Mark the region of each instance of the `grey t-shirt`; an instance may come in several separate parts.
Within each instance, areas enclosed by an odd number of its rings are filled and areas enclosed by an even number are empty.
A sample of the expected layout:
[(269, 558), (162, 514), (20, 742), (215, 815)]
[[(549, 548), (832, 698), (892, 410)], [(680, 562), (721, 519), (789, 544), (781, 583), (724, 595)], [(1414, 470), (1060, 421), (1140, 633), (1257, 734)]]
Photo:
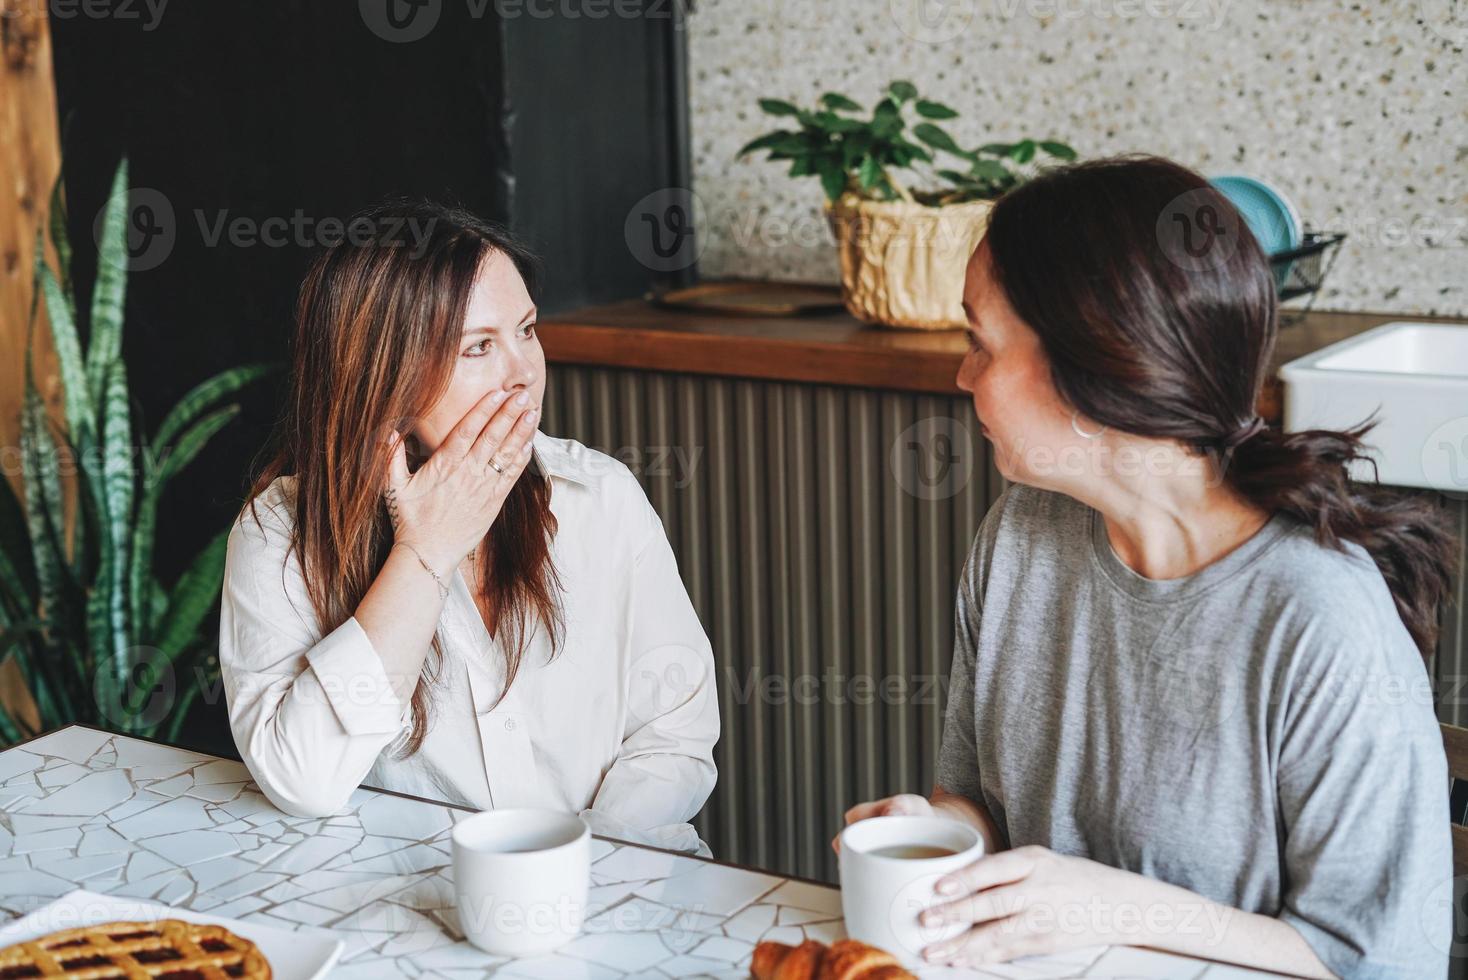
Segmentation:
[[(1011, 846), (1036, 844), (1170, 882), (1233, 908), (1278, 917), (1295, 927), (1327, 966), (1342, 977), (1443, 978), (1451, 939), (1451, 863), (1445, 758), (1424, 664), (1397, 614), (1384, 580), (1362, 548), (1337, 553), (1315, 543), (1307, 528), (1282, 513), (1231, 553), (1189, 577), (1162, 581), (1138, 576), (1115, 555), (1098, 512), (1062, 494), (1014, 485), (996, 503), (980, 529), (959, 587), (954, 662), (936, 778), (941, 787), (985, 804)], [(1185, 910), (1163, 922), (1157, 909), (1151, 924), (1217, 938), (1223, 924)], [(1116, 915), (1115, 926), (1136, 929), (1135, 913), (1103, 906), (1052, 914), (1061, 927), (1076, 917)]]

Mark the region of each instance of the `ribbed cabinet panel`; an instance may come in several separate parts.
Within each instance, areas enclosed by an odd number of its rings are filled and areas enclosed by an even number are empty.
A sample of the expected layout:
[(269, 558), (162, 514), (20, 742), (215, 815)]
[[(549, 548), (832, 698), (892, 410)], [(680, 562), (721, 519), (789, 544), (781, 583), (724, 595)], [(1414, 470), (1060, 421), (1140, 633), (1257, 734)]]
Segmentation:
[[(715, 648), (723, 729), (716, 753), (719, 783), (695, 825), (720, 857), (834, 882), (837, 868), (829, 845), (850, 805), (893, 793), (930, 791), (952, 646), (953, 608), (958, 574), (986, 508), (1001, 489), (965, 398), (557, 365), (550, 373), (543, 426), (548, 433), (580, 440), (625, 462), (636, 473), (665, 524), (687, 589)], [(963, 444), (940, 443), (967, 466), (968, 476), (934, 494), (921, 491), (934, 446), (956, 434)]]

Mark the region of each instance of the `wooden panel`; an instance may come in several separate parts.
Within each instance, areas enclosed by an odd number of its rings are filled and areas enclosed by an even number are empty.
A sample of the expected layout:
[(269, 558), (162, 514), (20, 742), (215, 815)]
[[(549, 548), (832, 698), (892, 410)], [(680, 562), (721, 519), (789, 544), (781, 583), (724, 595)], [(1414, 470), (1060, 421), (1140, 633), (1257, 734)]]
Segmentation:
[[(5, 474), (19, 490), (19, 414), (23, 398), (24, 356), (30, 322), (35, 235), (45, 219), (49, 195), (60, 165), (50, 37), (45, 4), (23, 4), (0, 15), (0, 131), (0, 172), (7, 176), (0, 196), (0, 350), (6, 355), (0, 358), (0, 451)], [(7, 659), (0, 667), (0, 699), (23, 719), (36, 727), (40, 722), (14, 664)], [(49, 405), (55, 413), (60, 399), (59, 378), (43, 322), (39, 321), (36, 367), (38, 381)]]
[[(26, 4), (0, 18), (0, 52), (3, 56), (3, 79), (0, 83), (0, 170), (7, 178), (0, 199), (0, 317), (0, 348), (6, 355), (0, 362), (0, 431), (6, 451), (5, 472), (18, 485), (18, 460), (12, 460), (11, 451), (18, 445), (19, 417), (23, 391), (23, 357), (30, 321), (35, 236), (45, 220), (49, 194), (60, 166), (50, 40), (44, 5)], [(59, 403), (59, 379), (49, 344), (38, 344), (37, 376), (53, 406)], [(38, 322), (38, 332), (45, 341), (44, 321)]]

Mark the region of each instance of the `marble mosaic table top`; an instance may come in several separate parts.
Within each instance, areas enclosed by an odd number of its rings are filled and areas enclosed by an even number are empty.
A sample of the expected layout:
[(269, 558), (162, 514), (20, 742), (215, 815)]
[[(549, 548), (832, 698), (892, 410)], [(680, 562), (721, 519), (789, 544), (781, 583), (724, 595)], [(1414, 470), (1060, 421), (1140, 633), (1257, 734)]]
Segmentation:
[[(342, 814), (321, 820), (282, 814), (259, 792), (242, 763), (80, 726), (69, 726), (0, 753), (0, 923), (78, 888), (293, 929), (328, 929), (346, 944), (332, 979), (402, 977), (462, 980), (487, 976), (565, 980), (635, 977), (746, 977), (753, 944), (765, 938), (794, 944), (811, 937), (828, 943), (844, 936), (837, 888), (602, 838), (593, 838), (592, 884), (584, 933), (552, 955), (513, 960), (486, 954), (464, 941), (456, 921), (451, 878), (450, 828), (471, 810), (365, 789), (356, 790)], [(1266, 975), (1143, 950), (1112, 947), (1024, 960), (980, 972), (943, 968), (924, 969), (922, 978), (1180, 978), (1225, 980)]]

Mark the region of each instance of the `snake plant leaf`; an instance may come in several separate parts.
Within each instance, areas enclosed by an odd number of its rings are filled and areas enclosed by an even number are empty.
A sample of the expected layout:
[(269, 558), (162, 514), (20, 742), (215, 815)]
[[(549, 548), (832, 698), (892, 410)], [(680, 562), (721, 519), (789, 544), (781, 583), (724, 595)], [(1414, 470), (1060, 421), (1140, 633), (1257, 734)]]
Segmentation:
[(135, 623), (143, 621), (147, 614), (145, 603), (149, 601), (147, 581), (150, 574), (156, 529), (158, 501), (167, 482), (190, 462), (210, 439), (239, 412), (239, 405), (231, 404), (204, 416), (183, 432), (172, 446), (164, 449), (166, 453), (155, 472), (150, 472), (143, 485), (133, 528), (130, 568), (128, 578), (132, 617)]
[(82, 468), (81, 472), (82, 492), (89, 497), (98, 517), (97, 552), (96, 573), (85, 601), (85, 661), (89, 668), (83, 676), (94, 679), (94, 692), (100, 703), (117, 704), (116, 692), (120, 690), (125, 679), (125, 664), (116, 663), (111, 633), (114, 580), (113, 537), (109, 532), (111, 517), (108, 511), (105, 484), (100, 474)]
[(155, 481), (160, 487), (173, 477), (193, 460), (212, 437), (240, 412), (239, 404), (230, 404), (205, 415), (182, 433), (159, 465)]
[(37, 606), (34, 578), (28, 582), (23, 578), (21, 571), (17, 566), (17, 561), (30, 558), (29, 547), (23, 552), (10, 554), (0, 549), (0, 622), (18, 617), (24, 610), (33, 609)]
[(26, 513), (9, 480), (0, 475), (0, 594), (6, 595), (21, 608), (32, 609), (36, 607), (38, 598), (35, 568), (26, 522)]
[[(238, 405), (219, 406), (220, 401), (278, 367), (259, 363), (224, 372), (195, 387), (163, 418), (158, 445), (169, 453), (163, 460), (138, 462), (133, 445), (146, 442), (133, 415), (121, 351), (128, 260), (126, 251), (127, 169), (125, 160), (118, 168), (99, 234), (98, 278), (84, 325), (79, 322), (69, 270), (72, 261), (60, 181), (52, 190), (48, 224), (60, 269), (48, 266), (39, 236), (31, 308), (32, 342), (43, 312), (50, 324), (63, 388), (61, 409), (52, 417), (35, 379), (33, 343), (27, 344), (21, 422), (21, 475), (17, 486), (0, 486), (0, 659), (12, 657), (41, 715), (42, 731), (70, 721), (106, 722), (142, 734), (165, 727), (176, 735), (191, 697), (188, 687), (170, 719), (152, 719), (137, 710), (135, 675), (163, 651), (140, 645), (157, 634), (180, 665), (201, 654), (200, 627), (215, 606), (222, 579), (227, 532), (217, 536), (180, 578), (171, 595), (161, 587), (151, 565), (160, 494), (169, 479), (196, 458), (209, 439), (240, 411)], [(31, 736), (31, 723), (0, 707), (0, 744)], [(60, 474), (68, 451), (76, 461), (74, 513), (64, 512)], [(90, 328), (85, 353), (79, 338), (79, 325)]]
[(51, 192), (49, 214), (49, 228), (51, 240), (58, 259), (58, 279), (70, 306), (73, 320), (75, 320), (75, 308), (71, 301), (71, 290), (70, 273), (72, 254), (67, 227), (66, 212), (63, 199), (63, 176), (60, 167)]
[(103, 533), (109, 538), (111, 563), (109, 574), (108, 616), (113, 655), (120, 670), (126, 664), (126, 650), (131, 646), (127, 602), (129, 542), (135, 481), (129, 400), (124, 369), (121, 360), (113, 360), (108, 366), (104, 393), (102, 478), (106, 502), (107, 525)]
[(110, 195), (104, 209), (100, 237), (96, 279), (92, 296), (89, 341), (86, 362), (88, 390), (93, 404), (101, 404), (108, 382), (108, 371), (120, 356), (129, 255), (126, 224), (128, 212), (127, 160), (124, 156), (115, 172)]
[(14, 744), (25, 740), (33, 734), (23, 730), (19, 723), (12, 719), (3, 704), (0, 704), (0, 737), (8, 744)]
[(181, 736), (181, 729), (197, 693), (199, 684), (191, 683), (184, 686), (177, 702), (172, 709), (172, 716), (169, 720), (167, 729), (162, 737), (162, 741), (167, 744), (177, 744)]
[(186, 393), (164, 418), (151, 441), (153, 446), (164, 449), (205, 410), (221, 399), (278, 370), (277, 364), (257, 363), (242, 366), (222, 372), (201, 383)]
[(168, 609), (162, 620), (153, 645), (174, 662), (197, 635), (199, 627), (218, 599), (222, 586), (229, 534), (227, 530), (218, 534), (201, 550), (176, 583), (169, 598)]
[(63, 401), (68, 429), (80, 437), (82, 430), (90, 431), (93, 424), (91, 402), (86, 385), (85, 369), (71, 304), (52, 271), (45, 263), (41, 237), (38, 232), (35, 270), (45, 299), (49, 324), (63, 386)]
[(167, 611), (169, 597), (156, 578), (149, 576), (147, 595), (147, 605), (145, 613), (146, 621), (146, 634), (150, 641), (156, 636), (158, 627)]
[(64, 559), (58, 529), (62, 513), (59, 471), (54, 442), (50, 438), (44, 405), (34, 385), (27, 384), (24, 397), (21, 432), (22, 478), (27, 503), (26, 519), (41, 608), (49, 615), (58, 615), (64, 606), (61, 565)]
[(9, 654), (16, 662), (27, 690), (31, 693), (42, 718), (77, 718), (57, 671), (52, 652), (43, 641), (43, 634), (49, 624), (45, 619), (33, 616), (22, 621), (0, 620), (0, 663)]

